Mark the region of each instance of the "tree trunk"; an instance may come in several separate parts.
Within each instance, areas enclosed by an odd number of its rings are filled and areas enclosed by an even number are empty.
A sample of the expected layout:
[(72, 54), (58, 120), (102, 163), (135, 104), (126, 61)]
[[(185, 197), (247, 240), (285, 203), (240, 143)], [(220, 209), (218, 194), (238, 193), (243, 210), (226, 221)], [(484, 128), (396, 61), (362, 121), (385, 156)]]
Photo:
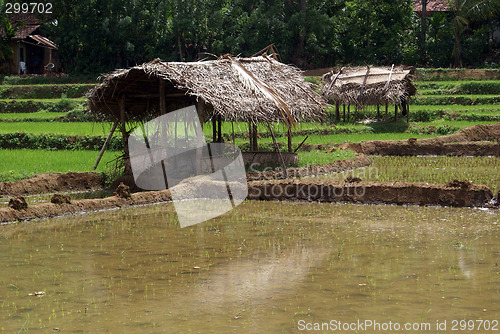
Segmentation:
[(421, 16), (421, 25), (420, 46), (420, 53), (422, 58), (420, 59), (425, 59), (426, 39), (426, 17), (427, 15), (426, 11), (427, 1), (429, 0), (421, 0), (421, 11), (422, 9)]
[(454, 67), (456, 68), (460, 68), (462, 67), (461, 54), (461, 31), (460, 27), (456, 26), (454, 28), (455, 41), (454, 50)]
[(179, 30), (177, 35), (178, 39), (178, 41), (177, 39), (178, 44), (180, 60), (182, 62), (184, 60), (183, 57), (182, 45), (181, 40), (180, 32)]
[(307, 0), (300, 0), (300, 9), (302, 16), (301, 25), (297, 42), (294, 52), (294, 58), (298, 59), (302, 57), (303, 55), (305, 42), (306, 30), (306, 26), (305, 24), (306, 20), (307, 4)]

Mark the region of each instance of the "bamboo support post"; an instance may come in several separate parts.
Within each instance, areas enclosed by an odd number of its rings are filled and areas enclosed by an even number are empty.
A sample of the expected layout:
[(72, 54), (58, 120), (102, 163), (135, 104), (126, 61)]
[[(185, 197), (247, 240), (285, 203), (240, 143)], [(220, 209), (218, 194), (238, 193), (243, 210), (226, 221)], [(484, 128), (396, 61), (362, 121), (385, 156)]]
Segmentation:
[(398, 121), (398, 106), (399, 105), (395, 104), (395, 123), (399, 122)]
[(128, 145), (128, 134), (126, 130), (125, 107), (125, 96), (122, 96), (119, 103), (120, 105), (120, 116), (121, 126), (122, 138), (122, 142), (124, 149), (124, 156), (125, 166), (124, 173), (125, 175), (129, 175), (132, 173), (130, 161), (130, 155)]
[(340, 121), (340, 103), (337, 101), (335, 104), (335, 119), (336, 121)]
[(293, 151), (292, 146), (292, 132), (290, 127), (289, 127), (287, 132), (288, 136), (288, 152), (292, 152)]
[(388, 119), (388, 103), (386, 100), (385, 107), (385, 121), (389, 120)]
[(253, 138), (252, 123), (250, 122), (248, 122), (249, 137), (250, 147), (250, 151), (252, 151), (254, 146), (253, 142)]
[(219, 114), (217, 118), (218, 122), (218, 131), (217, 136), (218, 138), (217, 142), (221, 143), (223, 142), (222, 135), (222, 118)]
[(112, 127), (103, 145), (96, 161), (93, 167), (94, 171), (96, 169), (107, 147), (119, 123), (120, 122), (115, 122)]
[(343, 105), (343, 121), (345, 124), (346, 120), (346, 107), (344, 103)]
[(377, 102), (377, 121), (381, 120), (380, 119), (380, 106)]
[(254, 145), (252, 149), (254, 151), (258, 151), (258, 136), (257, 123), (253, 123), (252, 121), (253, 132), (252, 130), (253, 141), (253, 145)]
[(278, 153), (278, 155), (281, 161), (285, 177), (286, 178), (288, 178), (288, 175), (285, 162), (280, 150), (279, 146), (277, 142), (273, 131), (269, 122), (267, 122), (268, 127), (274, 143), (276, 149)]
[(217, 142), (217, 125), (216, 116), (215, 113), (212, 117), (212, 122), (213, 136), (212, 140), (213, 142)]

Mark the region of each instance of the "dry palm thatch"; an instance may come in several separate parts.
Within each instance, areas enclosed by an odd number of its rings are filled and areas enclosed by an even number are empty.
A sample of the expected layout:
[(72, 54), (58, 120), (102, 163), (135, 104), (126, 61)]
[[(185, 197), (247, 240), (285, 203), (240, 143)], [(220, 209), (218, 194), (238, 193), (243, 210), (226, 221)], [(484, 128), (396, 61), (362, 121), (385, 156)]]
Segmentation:
[(103, 82), (94, 88), (87, 94), (91, 111), (108, 121), (120, 121), (120, 100), (124, 97), (126, 106), (125, 117), (128, 122), (149, 120), (160, 113), (160, 82), (164, 81), (167, 108), (166, 112), (202, 101), (213, 110), (212, 115), (220, 115), (224, 120), (258, 122), (283, 122), (288, 125), (292, 125), (298, 120), (320, 120), (325, 103), (322, 97), (314, 92), (303, 78), (300, 72), (297, 68), (281, 63), (264, 55), (259, 57), (243, 58), (223, 57), (217, 60), (197, 62), (163, 62), (158, 59), (129, 69), (120, 69), (104, 76)]
[(351, 104), (360, 106), (367, 105), (381, 105), (386, 103), (400, 105), (402, 100), (407, 100), (416, 93), (416, 89), (411, 82), (414, 76), (414, 68), (399, 66), (400, 67), (386, 68), (374, 67), (370, 68), (364, 67), (360, 67), (344, 68), (339, 71), (333, 71), (324, 75), (323, 95), (328, 98), (345, 105)]

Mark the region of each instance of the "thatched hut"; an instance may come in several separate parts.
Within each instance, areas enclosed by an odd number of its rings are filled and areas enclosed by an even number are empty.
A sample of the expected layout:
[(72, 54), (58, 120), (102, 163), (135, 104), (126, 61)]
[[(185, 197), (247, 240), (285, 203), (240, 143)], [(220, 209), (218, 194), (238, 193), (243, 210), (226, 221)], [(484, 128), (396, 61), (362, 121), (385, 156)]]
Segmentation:
[[(91, 90), (87, 95), (91, 111), (103, 120), (114, 122), (116, 128), (119, 124), (122, 133), (126, 157), (128, 153), (126, 145), (129, 128), (135, 124), (148, 121), (156, 117), (189, 105), (196, 105), (201, 122), (211, 120), (214, 125), (214, 141), (221, 141), (221, 121), (241, 121), (250, 123), (250, 139), (252, 149), (257, 150), (257, 123), (283, 122), (288, 126), (290, 138), (291, 129), (296, 122), (304, 120), (321, 120), (324, 103), (323, 98), (312, 90), (297, 68), (281, 63), (265, 55), (249, 58), (234, 58), (228, 55), (216, 60), (196, 62), (163, 62), (158, 59), (129, 69), (121, 69), (105, 75), (103, 82)], [(289, 139), (289, 149), (291, 149), (291, 139)]]
[(336, 120), (340, 120), (340, 105), (343, 105), (345, 122), (345, 109), (346, 105), (349, 114), (351, 104), (357, 109), (367, 105), (373, 105), (377, 106), (377, 118), (380, 119), (380, 105), (385, 106), (385, 117), (387, 121), (388, 106), (392, 104), (395, 105), (395, 122), (398, 118), (398, 106), (401, 110), (403, 115), (409, 116), (409, 105), (410, 97), (416, 94), (416, 89), (412, 82), (414, 75), (415, 68), (411, 67), (399, 66), (393, 66), (388, 68), (380, 67), (345, 67), (338, 70), (331, 71), (323, 76), (323, 92), (324, 96), (334, 101), (336, 105)]

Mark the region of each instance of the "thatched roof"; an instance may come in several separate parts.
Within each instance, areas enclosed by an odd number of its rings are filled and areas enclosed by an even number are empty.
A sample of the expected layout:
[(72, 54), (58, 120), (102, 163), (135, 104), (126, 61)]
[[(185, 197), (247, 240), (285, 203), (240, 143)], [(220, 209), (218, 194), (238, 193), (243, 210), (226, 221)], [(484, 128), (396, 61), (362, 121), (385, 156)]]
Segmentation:
[(368, 67), (352, 67), (330, 72), (323, 76), (323, 94), (327, 97), (342, 104), (373, 105), (389, 103), (392, 104), (400, 104), (402, 100), (406, 100), (411, 96), (416, 95), (416, 89), (411, 82), (413, 78), (414, 68), (401, 66), (393, 68), (370, 67), (367, 76)]
[(322, 97), (314, 92), (308, 83), (304, 81), (300, 71), (296, 68), (279, 62), (264, 55), (251, 58), (233, 58), (229, 56), (216, 60), (196, 62), (163, 62), (158, 59), (129, 69), (121, 69), (105, 75), (103, 82), (94, 88), (87, 94), (91, 111), (106, 119), (115, 121), (120, 119), (119, 102), (123, 95), (125, 99), (127, 121), (142, 121), (150, 119), (159, 113), (159, 105), (160, 79), (166, 83), (167, 112), (183, 106), (195, 104), (201, 99), (214, 112), (209, 115), (220, 115), (226, 120), (262, 122), (271, 121), (283, 121), (287, 123), (291, 116), (295, 121), (304, 120), (317, 120), (321, 118), (324, 101)]

